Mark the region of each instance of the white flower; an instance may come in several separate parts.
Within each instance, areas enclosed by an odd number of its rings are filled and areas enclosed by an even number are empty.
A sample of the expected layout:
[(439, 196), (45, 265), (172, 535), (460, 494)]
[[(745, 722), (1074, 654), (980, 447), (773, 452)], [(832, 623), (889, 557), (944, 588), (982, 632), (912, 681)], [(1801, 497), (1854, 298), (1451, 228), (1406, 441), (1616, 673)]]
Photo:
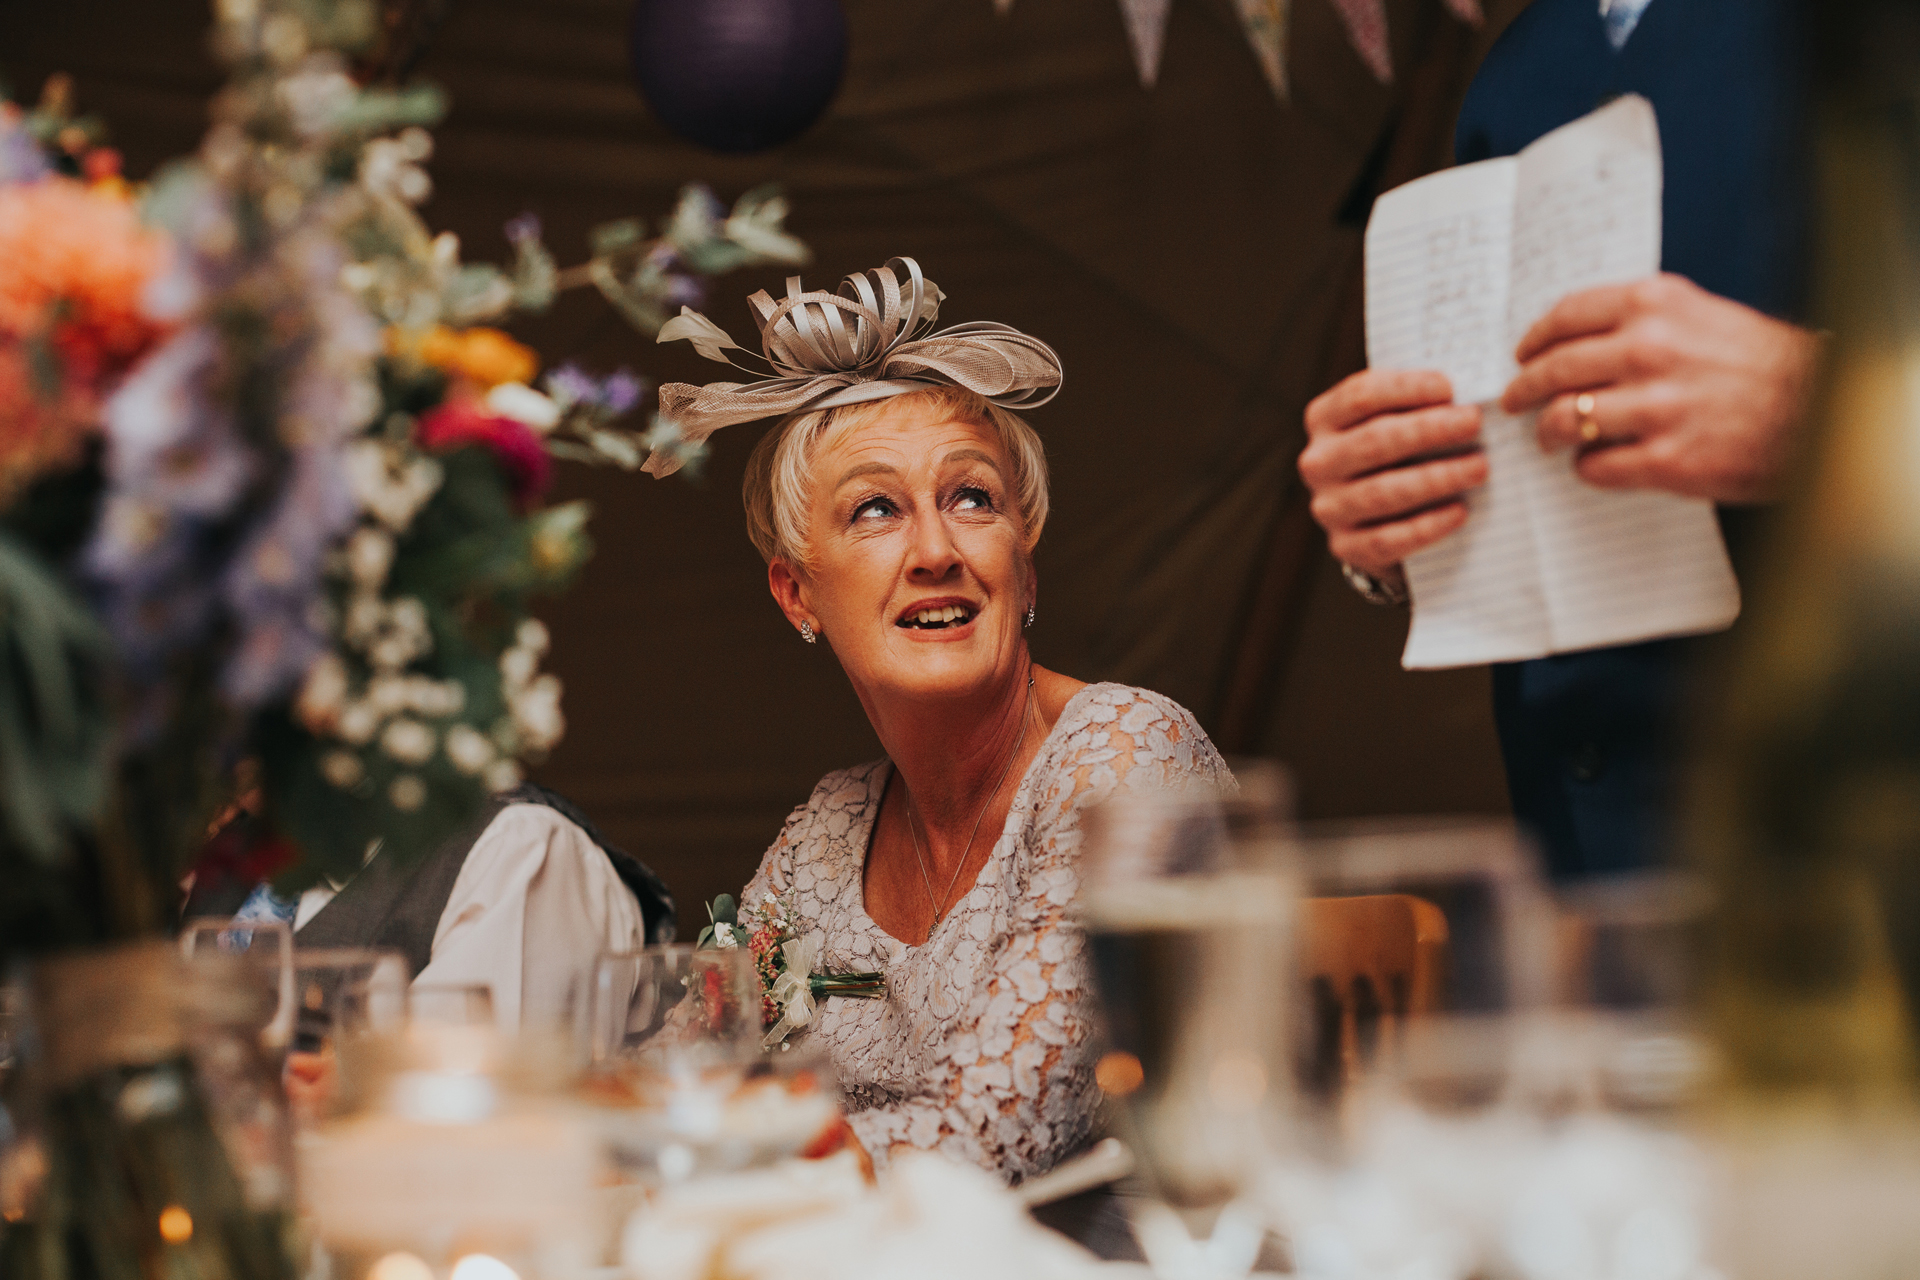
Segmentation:
[(345, 704), (350, 685), (349, 674), (343, 661), (334, 652), (328, 652), (315, 661), (309, 669), (296, 702), (295, 711), (301, 723), (314, 732), (324, 732), (336, 723)]
[(348, 570), (357, 585), (368, 590), (377, 589), (384, 581), (393, 561), (395, 549), (393, 538), (383, 531), (362, 526), (350, 537), (346, 549)]
[(381, 747), (393, 758), (407, 764), (421, 764), (432, 756), (437, 746), (436, 736), (432, 729), (416, 720), (401, 718), (390, 722), (381, 736)]
[(415, 161), (422, 158), (404, 137), (391, 139), (376, 139), (367, 143), (363, 149), (359, 175), (360, 182), (371, 191), (411, 204), (417, 204), (425, 200), (432, 190), (431, 180)]
[(342, 740), (355, 745), (363, 745), (372, 739), (380, 724), (382, 716), (378, 709), (367, 700), (358, 700), (347, 704), (342, 710), (335, 728), (336, 733)]
[(292, 117), (295, 130), (304, 136), (317, 136), (332, 128), (337, 118), (352, 106), (357, 95), (357, 88), (348, 76), (337, 70), (310, 70), (288, 76), (279, 83), (277, 91)]
[(383, 717), (395, 714), (405, 709), (408, 703), (405, 678), (383, 673), (374, 677), (367, 686), (367, 700)]
[(547, 673), (533, 681), (511, 698), (511, 712), (515, 723), (534, 751), (550, 750), (564, 736), (565, 723), (561, 708), (562, 685), (558, 677)]
[(345, 456), (346, 472), (357, 502), (393, 533), (405, 532), (421, 507), (437, 492), (445, 475), (438, 461), (377, 440), (359, 440), (347, 448)]
[(547, 628), (539, 619), (527, 618), (521, 622), (516, 630), (516, 643), (518, 647), (529, 651), (537, 656), (545, 654), (550, 646), (550, 636)]
[(410, 812), (422, 807), (427, 797), (427, 786), (417, 775), (403, 774), (394, 779), (388, 790), (388, 798), (395, 808), (405, 812)]
[(478, 775), (496, 760), (496, 754), (492, 741), (469, 725), (459, 724), (449, 729), (445, 736), (444, 748), (449, 760), (462, 772), (471, 775)]
[(510, 690), (526, 685), (533, 678), (538, 666), (538, 656), (529, 649), (516, 646), (508, 649), (501, 656), (499, 664), (503, 679)]
[(726, 950), (737, 949), (738, 941), (734, 934), (732, 926), (722, 922), (717, 922), (714, 929), (714, 942), (717, 949)]
[(343, 628), (344, 637), (357, 647), (362, 647), (379, 631), (385, 616), (385, 609), (378, 597), (370, 593), (358, 593), (349, 602)]
[(482, 781), (489, 791), (496, 794), (509, 791), (518, 786), (522, 780), (522, 774), (518, 765), (510, 760), (498, 760), (486, 770)]
[(404, 597), (396, 600), (390, 605), (388, 618), (389, 624), (398, 633), (423, 645), (430, 646), (431, 636), (426, 608), (419, 599), (411, 597)]
[(354, 753), (343, 750), (333, 750), (322, 757), (320, 764), (321, 772), (328, 782), (339, 789), (347, 789), (356, 785), (364, 776), (364, 769), (360, 758)]
[(488, 393), (485, 399), (488, 408), (498, 415), (516, 420), (542, 434), (549, 432), (561, 421), (561, 411), (551, 398), (539, 391), (522, 383), (513, 382), (496, 385)]

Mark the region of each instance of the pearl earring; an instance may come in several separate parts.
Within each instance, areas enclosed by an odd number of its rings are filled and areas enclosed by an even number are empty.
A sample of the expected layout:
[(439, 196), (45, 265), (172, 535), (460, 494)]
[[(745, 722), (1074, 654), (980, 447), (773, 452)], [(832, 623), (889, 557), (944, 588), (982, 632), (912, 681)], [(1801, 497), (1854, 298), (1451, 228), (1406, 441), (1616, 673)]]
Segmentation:
[(800, 634), (802, 639), (810, 645), (816, 643), (816, 635), (810, 621), (802, 621), (800, 628)]
[(1029, 628), (1034, 624), (1036, 616), (1036, 608), (1031, 602), (1025, 616), (1025, 626)]

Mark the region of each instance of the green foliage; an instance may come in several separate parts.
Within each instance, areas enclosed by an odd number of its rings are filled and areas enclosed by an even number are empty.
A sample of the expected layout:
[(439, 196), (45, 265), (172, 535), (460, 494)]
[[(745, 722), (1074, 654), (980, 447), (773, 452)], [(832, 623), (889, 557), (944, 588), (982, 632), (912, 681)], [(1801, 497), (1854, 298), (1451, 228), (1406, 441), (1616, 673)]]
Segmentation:
[(27, 544), (0, 531), (0, 678), (0, 817), (8, 843), (46, 864), (66, 853), (75, 832), (87, 829), (98, 819), (104, 802), (111, 730), (101, 686), (110, 645), (105, 633)]

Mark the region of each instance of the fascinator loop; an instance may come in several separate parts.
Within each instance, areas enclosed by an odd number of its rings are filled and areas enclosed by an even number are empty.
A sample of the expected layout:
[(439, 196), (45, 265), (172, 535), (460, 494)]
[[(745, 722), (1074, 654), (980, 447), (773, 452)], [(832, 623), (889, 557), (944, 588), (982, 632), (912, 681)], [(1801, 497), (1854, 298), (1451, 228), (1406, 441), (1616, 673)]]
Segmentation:
[[(721, 427), (777, 416), (860, 403), (947, 384), (973, 391), (1005, 409), (1027, 409), (1046, 403), (1057, 393), (1063, 377), (1059, 357), (1046, 343), (1003, 324), (973, 321), (933, 332), (944, 295), (912, 258), (893, 258), (883, 267), (847, 276), (836, 293), (802, 290), (800, 277), (788, 277), (785, 296), (776, 301), (763, 289), (748, 300), (760, 341), (764, 376), (753, 382), (669, 383), (660, 387), (660, 410), (685, 445), (697, 445)], [(735, 351), (749, 361), (757, 358), (704, 315), (685, 307), (659, 330), (658, 342), (688, 340), (701, 356), (759, 375), (763, 371), (728, 354)], [(657, 477), (669, 474), (680, 466), (678, 454), (655, 448), (642, 468)]]

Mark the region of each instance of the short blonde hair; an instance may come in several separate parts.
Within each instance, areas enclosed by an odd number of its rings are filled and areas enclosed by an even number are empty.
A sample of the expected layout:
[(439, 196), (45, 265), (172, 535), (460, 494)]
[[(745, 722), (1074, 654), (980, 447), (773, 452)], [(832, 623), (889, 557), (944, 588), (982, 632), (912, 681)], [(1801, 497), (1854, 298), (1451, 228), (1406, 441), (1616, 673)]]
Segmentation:
[(1013, 468), (1010, 484), (1023, 524), (1028, 551), (1037, 544), (1049, 511), (1048, 474), (1043, 445), (1034, 429), (1018, 415), (994, 405), (983, 396), (960, 387), (932, 386), (893, 397), (792, 415), (782, 420), (759, 441), (749, 459), (742, 488), (749, 537), (767, 562), (780, 558), (805, 567), (809, 551), (807, 532), (814, 458), (842, 434), (907, 404), (949, 414), (951, 418), (994, 431)]

